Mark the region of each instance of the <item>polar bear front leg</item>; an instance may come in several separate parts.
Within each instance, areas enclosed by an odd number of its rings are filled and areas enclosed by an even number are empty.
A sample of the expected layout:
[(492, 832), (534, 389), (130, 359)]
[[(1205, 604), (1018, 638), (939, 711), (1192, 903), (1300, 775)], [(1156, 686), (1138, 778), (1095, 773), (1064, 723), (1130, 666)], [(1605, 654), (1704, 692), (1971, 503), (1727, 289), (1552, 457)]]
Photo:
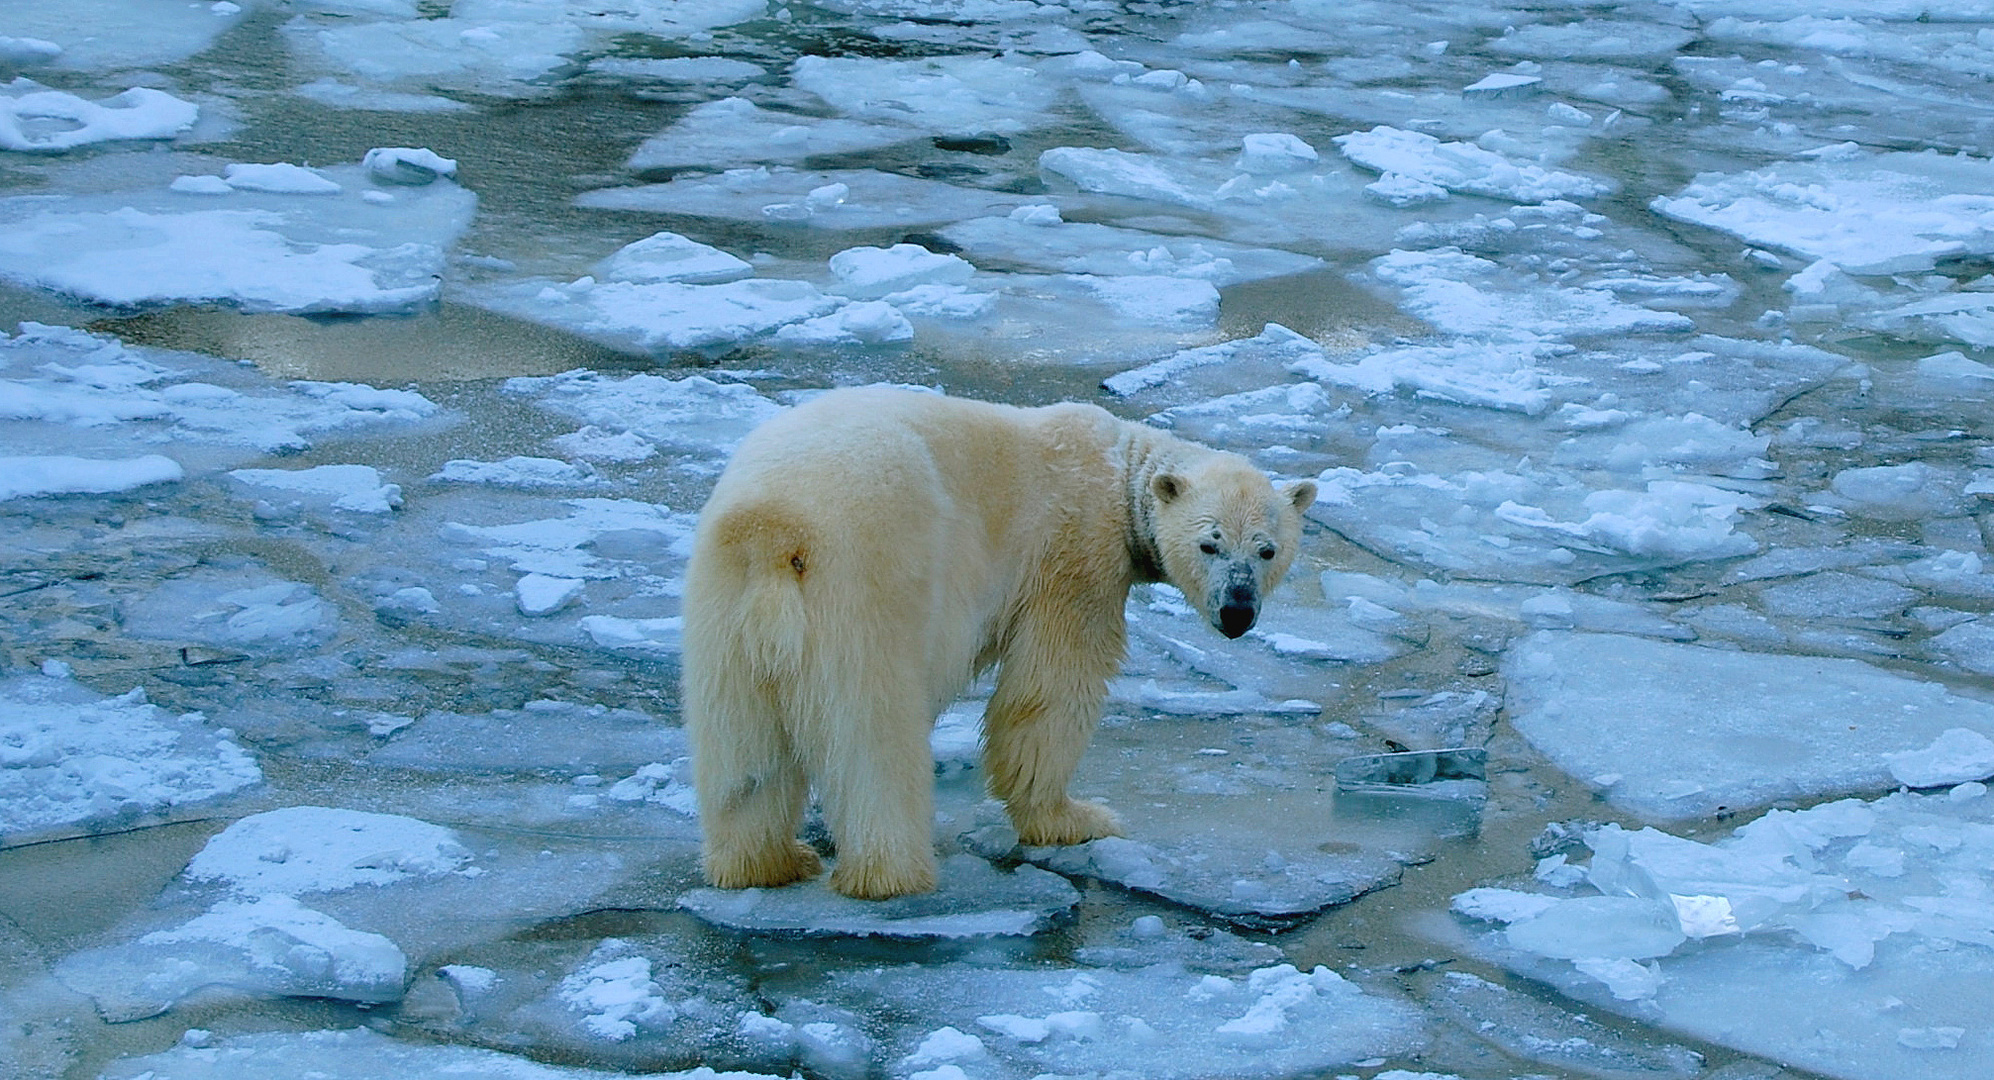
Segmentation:
[(1122, 833), (1121, 821), (1105, 805), (1071, 799), (1067, 787), (1091, 738), (1105, 700), (1107, 679), (1119, 665), (1125, 636), (1120, 607), (1115, 604), (1110, 621), (1066, 612), (1046, 612), (1018, 629), (1002, 661), (996, 689), (986, 713), (983, 757), (990, 793), (1004, 802), (1022, 844), (1036, 846), (1076, 844)]

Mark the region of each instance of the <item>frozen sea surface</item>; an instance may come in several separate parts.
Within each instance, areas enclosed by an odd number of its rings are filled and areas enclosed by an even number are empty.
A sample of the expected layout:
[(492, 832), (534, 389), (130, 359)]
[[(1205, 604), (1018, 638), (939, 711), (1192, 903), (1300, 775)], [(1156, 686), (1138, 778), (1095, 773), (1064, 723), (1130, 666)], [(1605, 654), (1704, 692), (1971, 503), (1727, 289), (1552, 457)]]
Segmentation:
[[(1365, 1080), (1976, 1078), (1994, 1074), (1987, 806), (1994, 761), (1994, 12), (1974, 0), (1614, 2), (827, 0), (817, 3), (524, 0), (13, 0), (0, 27), (0, 1078), (809, 1076), (812, 1080), (1334, 1076)], [(684, 575), (698, 512), (731, 451), (754, 426), (830, 386), (911, 386), (1027, 405), (1079, 399), (1320, 484), (1294, 571), (1247, 636), (1223, 640), (1167, 585), (1133, 590), (1128, 652), (1073, 790), (1116, 809), (1127, 834), (1068, 848), (1024, 848), (986, 791), (978, 753), (989, 680), (946, 707), (933, 735), (938, 891), (879, 905), (839, 898), (821, 881), (740, 893), (706, 888), (678, 684)], [(1485, 759), (1482, 778), (1353, 785), (1347, 760), (1388, 754), (1405, 769)], [(814, 809), (803, 838), (837, 857)]]

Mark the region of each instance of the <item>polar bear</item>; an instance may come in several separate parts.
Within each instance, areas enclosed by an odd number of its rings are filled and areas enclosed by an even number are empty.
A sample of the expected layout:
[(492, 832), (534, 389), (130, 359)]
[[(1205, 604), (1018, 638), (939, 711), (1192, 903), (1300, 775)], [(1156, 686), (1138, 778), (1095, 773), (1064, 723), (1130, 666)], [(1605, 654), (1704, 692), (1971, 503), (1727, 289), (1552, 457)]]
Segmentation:
[(693, 757), (707, 880), (719, 887), (779, 886), (816, 875), (820, 859), (796, 834), (814, 783), (837, 851), (830, 885), (844, 895), (875, 900), (934, 888), (932, 723), (981, 671), (999, 667), (984, 723), (983, 763), (990, 793), (1003, 801), (1023, 844), (1068, 845), (1119, 833), (1118, 819), (1103, 805), (1071, 799), (1067, 789), (1125, 651), (1124, 603), (1132, 583), (1168, 581), (1227, 638), (1244, 635), (1295, 556), (1313, 481), (1276, 487), (1251, 463), (1078, 403), (1026, 409), (906, 390), (833, 390), (756, 428), (738, 448), (701, 513), (684, 594), (683, 706)]

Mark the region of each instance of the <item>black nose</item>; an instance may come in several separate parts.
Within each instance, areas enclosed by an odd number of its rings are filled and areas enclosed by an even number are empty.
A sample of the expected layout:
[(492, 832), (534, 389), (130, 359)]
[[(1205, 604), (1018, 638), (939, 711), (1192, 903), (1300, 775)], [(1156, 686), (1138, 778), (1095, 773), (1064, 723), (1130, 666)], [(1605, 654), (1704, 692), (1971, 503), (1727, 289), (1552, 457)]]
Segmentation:
[(1257, 618), (1257, 605), (1229, 603), (1219, 609), (1219, 629), (1227, 638), (1236, 639), (1251, 629)]

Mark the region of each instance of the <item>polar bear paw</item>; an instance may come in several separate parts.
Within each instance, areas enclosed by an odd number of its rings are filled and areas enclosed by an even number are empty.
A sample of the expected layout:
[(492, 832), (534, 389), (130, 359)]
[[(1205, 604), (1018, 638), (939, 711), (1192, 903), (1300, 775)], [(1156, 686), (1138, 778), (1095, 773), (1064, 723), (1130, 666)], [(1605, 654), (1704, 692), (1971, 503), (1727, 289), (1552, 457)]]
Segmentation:
[(865, 900), (881, 900), (899, 896), (930, 892), (936, 887), (937, 869), (934, 857), (930, 854), (923, 858), (907, 858), (893, 859), (859, 855), (839, 858), (831, 874), (830, 883), (833, 890), (848, 897)]
[(1078, 844), (1105, 837), (1123, 835), (1122, 826), (1118, 816), (1103, 804), (1066, 799), (1063, 805), (1052, 809), (1023, 812), (1013, 811), (1014, 823), (1021, 843), (1027, 846), (1060, 846)]
[(821, 861), (816, 851), (807, 844), (794, 840), (756, 851), (729, 855), (709, 854), (705, 868), (707, 878), (714, 887), (733, 889), (757, 887), (766, 888), (778, 887), (814, 877), (821, 872)]

